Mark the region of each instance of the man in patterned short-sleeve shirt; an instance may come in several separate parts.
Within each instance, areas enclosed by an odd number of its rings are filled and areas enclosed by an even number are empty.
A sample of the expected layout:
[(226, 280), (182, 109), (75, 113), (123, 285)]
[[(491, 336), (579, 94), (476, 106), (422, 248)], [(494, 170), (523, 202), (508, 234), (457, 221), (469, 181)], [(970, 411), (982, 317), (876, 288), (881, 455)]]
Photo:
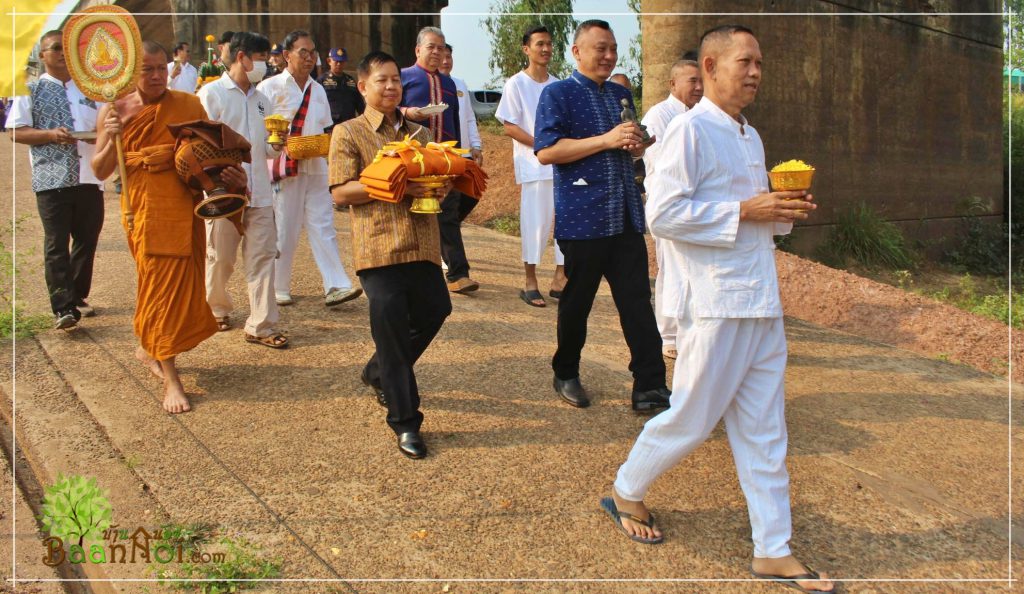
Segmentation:
[(408, 181), (405, 198), (396, 203), (372, 199), (359, 179), (361, 171), (373, 162), (378, 150), (386, 144), (419, 133), (422, 127), (404, 118), (397, 110), (403, 94), (401, 77), (394, 57), (376, 50), (364, 57), (358, 67), (358, 90), (365, 99), (366, 107), (361, 115), (336, 125), (332, 133), (329, 163), (329, 183), (335, 204), (351, 209), (354, 264), (369, 301), (370, 325), (375, 351), (362, 373), (362, 381), (375, 390), (379, 402), (388, 408), (387, 422), (398, 437), (398, 449), (407, 457), (418, 459), (427, 456), (427, 447), (419, 432), (423, 417), (413, 366), (429, 345), (451, 311), (451, 301), (441, 273), (441, 245), (437, 215), (411, 213), (406, 198), (424, 195), (426, 186)]
[(91, 289), (94, 259), (104, 219), (104, 203), (100, 180), (93, 174), (90, 164), (94, 151), (93, 141), (77, 140), (72, 132), (95, 132), (98, 105), (85, 97), (72, 80), (65, 61), (61, 30), (46, 32), (40, 41), (40, 59), (46, 72), (30, 86), (30, 95), (15, 97), (6, 124), (14, 141), (31, 147), (32, 183), (44, 232), (44, 274), (57, 329), (65, 329), (76, 325), (81, 317), (93, 315), (94, 311), (86, 301)]
[(580, 355), (586, 339), (587, 320), (602, 277), (608, 280), (631, 355), (630, 369), (634, 378), (631, 404), (637, 413), (667, 409), (669, 394), (665, 380), (666, 369), (660, 350), (661, 341), (652, 309), (644, 231), (644, 211), (639, 189), (634, 182), (633, 161), (644, 154), (640, 130), (635, 122), (622, 123), (623, 100), (633, 109), (630, 92), (620, 85), (606, 83), (618, 57), (615, 37), (606, 21), (589, 20), (577, 27), (572, 51), (578, 67), (567, 79), (549, 84), (541, 94), (536, 115), (534, 151), (542, 164), (554, 164), (555, 237), (564, 255), (568, 280), (558, 307), (558, 348), (552, 360), (555, 391), (571, 405), (583, 408), (591, 403), (579, 379)]

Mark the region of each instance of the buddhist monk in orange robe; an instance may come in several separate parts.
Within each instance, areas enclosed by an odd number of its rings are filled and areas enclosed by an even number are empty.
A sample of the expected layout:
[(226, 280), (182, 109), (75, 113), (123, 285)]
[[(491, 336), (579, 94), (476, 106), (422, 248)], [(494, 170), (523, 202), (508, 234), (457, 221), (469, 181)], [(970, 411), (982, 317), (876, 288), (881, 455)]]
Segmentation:
[[(196, 95), (167, 89), (167, 63), (171, 60), (162, 45), (147, 41), (143, 45), (142, 69), (135, 91), (115, 103), (104, 106), (97, 116), (100, 126), (93, 168), (99, 179), (105, 179), (118, 168), (114, 135), (122, 133), (127, 177), (121, 199), (121, 219), (137, 271), (137, 301), (133, 325), (140, 342), (135, 356), (165, 383), (163, 406), (170, 413), (186, 412), (191, 408), (175, 367), (175, 358), (217, 332), (217, 326), (205, 296), (205, 223), (193, 214), (194, 193), (176, 173), (173, 152), (175, 140), (167, 125), (207, 118), (205, 111)], [(228, 185), (245, 188), (246, 174), (239, 168), (226, 168), (220, 176)]]

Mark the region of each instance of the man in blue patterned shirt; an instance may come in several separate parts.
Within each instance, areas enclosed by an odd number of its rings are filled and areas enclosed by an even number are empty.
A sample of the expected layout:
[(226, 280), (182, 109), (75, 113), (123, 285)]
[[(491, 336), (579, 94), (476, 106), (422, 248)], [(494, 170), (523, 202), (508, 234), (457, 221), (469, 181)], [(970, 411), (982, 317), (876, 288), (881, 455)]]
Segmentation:
[(92, 316), (94, 311), (87, 302), (91, 288), (94, 258), (104, 218), (104, 205), (101, 183), (90, 167), (95, 140), (78, 140), (73, 132), (95, 132), (98, 105), (84, 96), (72, 80), (65, 61), (61, 31), (53, 30), (44, 34), (40, 41), (40, 58), (46, 72), (36, 81), (29, 84), (30, 95), (15, 97), (6, 125), (14, 141), (31, 147), (32, 183), (44, 232), (44, 273), (57, 329), (66, 329), (76, 325), (82, 316)]
[(569, 78), (549, 84), (542, 92), (537, 109), (534, 150), (541, 164), (554, 164), (555, 237), (565, 257), (565, 269), (568, 279), (558, 309), (558, 348), (552, 360), (555, 391), (571, 405), (582, 408), (591, 403), (579, 379), (580, 356), (586, 339), (587, 320), (602, 277), (609, 283), (632, 359), (629, 366), (634, 378), (632, 404), (635, 412), (652, 412), (668, 408), (670, 394), (665, 381), (666, 368), (660, 350), (661, 343), (651, 303), (643, 205), (639, 189), (634, 182), (633, 160), (641, 158), (647, 145), (643, 144), (641, 130), (635, 121), (622, 122), (623, 100), (633, 110), (632, 96), (622, 85), (606, 83), (617, 61), (617, 43), (607, 21), (591, 20), (579, 24), (571, 50), (578, 66)]

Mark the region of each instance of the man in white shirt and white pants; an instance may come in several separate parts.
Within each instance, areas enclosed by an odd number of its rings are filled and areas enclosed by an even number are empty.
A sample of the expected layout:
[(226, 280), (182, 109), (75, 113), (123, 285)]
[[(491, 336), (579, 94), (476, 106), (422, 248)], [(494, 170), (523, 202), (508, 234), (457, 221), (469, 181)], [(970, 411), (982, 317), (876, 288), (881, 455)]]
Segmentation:
[[(472, 109), (468, 87), (464, 80), (451, 76), (453, 65), (453, 49), (451, 45), (446, 43), (442, 55), (442, 59), (438, 71), (450, 77), (456, 86), (459, 105), (460, 131), (460, 138), (459, 147), (471, 151), (463, 156), (475, 160), (479, 166), (483, 167), (483, 159), (482, 144), (475, 115)], [(467, 216), (472, 208), (461, 210), (460, 216)], [(470, 205), (475, 206), (475, 201), (467, 199)], [(448, 270), (447, 263), (443, 262), (443, 269)]]
[(203, 86), (198, 96), (211, 120), (222, 122), (247, 139), (251, 145), (252, 164), (241, 164), (249, 180), (250, 201), (241, 219), (245, 235), (241, 237), (233, 222), (226, 218), (207, 221), (206, 295), (220, 331), (229, 330), (233, 304), (227, 285), (236, 263), (239, 243), (243, 253), (250, 308), (250, 314), (245, 324), (245, 341), (281, 349), (288, 345), (288, 338), (275, 328), (280, 316), (274, 297), (274, 280), (277, 239), (272, 194), (268, 169), (265, 165), (267, 158), (276, 156), (276, 151), (266, 143), (267, 131), (263, 119), (272, 112), (269, 99), (256, 89), (256, 84), (263, 80), (271, 44), (267, 38), (257, 33), (248, 32), (235, 34), (228, 55), (227, 70), (219, 79)]
[[(548, 84), (559, 80), (548, 72), (552, 51), (551, 33), (544, 26), (536, 26), (526, 31), (523, 37), (522, 48), (529, 61), (527, 68), (507, 79), (495, 116), (504, 126), (506, 133), (513, 138), (513, 157), (516, 182), (521, 185), (520, 228), (522, 251), (526, 280), (525, 290), (520, 291), (520, 298), (530, 306), (545, 307), (546, 302), (539, 290), (536, 269), (549, 243), (554, 222), (553, 166), (541, 164), (533, 152), (535, 115), (541, 93)], [(566, 283), (564, 268), (564, 257), (556, 242), (554, 248), (556, 269), (549, 293), (552, 298), (559, 298)]]
[[(703, 91), (698, 64), (695, 60), (682, 59), (673, 64), (670, 71), (670, 92), (668, 97), (651, 108), (644, 117), (641, 122), (656, 141), (645, 153), (643, 158), (647, 177), (652, 175), (655, 156), (662, 143), (658, 142), (664, 134), (671, 120), (694, 106), (701, 99)], [(662, 351), (665, 356), (672, 359), (677, 357), (676, 339), (677, 327), (675, 317), (661, 315), (663, 297), (664, 277), (661, 271), (663, 267), (663, 248), (661, 240), (654, 238), (658, 270), (655, 286), (655, 316), (663, 342)]]
[(652, 483), (707, 439), (719, 420), (723, 418), (742, 489), (747, 501), (754, 547), (751, 570), (755, 577), (780, 582), (804, 591), (833, 591), (833, 582), (805, 566), (792, 555), (789, 480), (785, 464), (787, 437), (784, 414), (784, 378), (787, 355), (772, 236), (786, 233), (815, 206), (806, 191), (769, 193), (762, 141), (740, 112), (753, 101), (761, 80), (761, 55), (757, 41), (749, 29), (727, 24), (706, 32), (701, 42), (700, 59), (705, 97), (692, 109), (673, 120), (665, 134), (648, 191), (647, 220), (653, 234), (666, 241), (664, 314), (678, 317), (680, 349), (674, 375), (670, 408), (648, 421), (615, 479), (613, 495), (600, 502), (622, 532), (634, 540), (653, 545), (664, 538), (643, 501)]
[[(274, 186), (274, 205), (277, 225), (279, 258), (275, 272), (275, 292), (278, 305), (292, 305), (293, 301), (290, 286), (294, 257), (301, 229), (305, 226), (314, 258), (322, 276), (326, 305), (330, 307), (358, 297), (363, 290), (354, 287), (341, 262), (333, 215), (333, 205), (327, 182), (327, 165), (325, 156), (293, 161), (287, 158), (286, 151), (271, 163)], [(333, 125), (329, 103), (324, 88), (310, 76), (318, 55), (312, 38), (308, 32), (296, 29), (287, 35), (283, 45), (287, 67), (285, 71), (260, 83), (257, 88), (271, 100), (273, 114), (280, 114), (292, 122), (292, 135), (319, 135)], [(302, 127), (296, 131), (296, 119), (305, 100), (307, 107)]]
[(168, 88), (195, 94), (198, 81), (198, 71), (190, 62), (190, 47), (188, 43), (180, 42), (174, 47), (174, 61), (168, 64)]
[(453, 65), (453, 50), (451, 45), (446, 44), (442, 56), (442, 60), (438, 70), (442, 73), (451, 77), (456, 86), (459, 104), (460, 126), (460, 148), (471, 151), (466, 155), (476, 161), (478, 165), (483, 166), (482, 144), (475, 115), (472, 109), (468, 88), (464, 80), (451, 76)]

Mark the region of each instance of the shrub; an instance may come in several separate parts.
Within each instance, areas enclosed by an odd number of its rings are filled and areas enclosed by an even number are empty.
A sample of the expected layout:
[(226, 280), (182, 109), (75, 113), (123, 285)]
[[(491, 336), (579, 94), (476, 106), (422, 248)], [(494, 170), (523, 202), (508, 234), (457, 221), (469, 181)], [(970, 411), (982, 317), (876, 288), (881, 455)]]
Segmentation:
[(520, 236), (520, 220), (518, 214), (501, 215), (487, 221), (484, 225), (506, 235)]
[(930, 297), (950, 304), (966, 311), (1000, 321), (1019, 329), (1024, 328), (1024, 291), (1015, 289), (1012, 294), (1013, 308), (1010, 307), (1011, 295), (1008, 290), (995, 287), (995, 292), (988, 293), (993, 287), (984, 290), (979, 290), (978, 284), (969, 273), (962, 276), (954, 290), (947, 286), (939, 291), (925, 293)]
[[(1004, 190), (1008, 195), (1004, 197), (1004, 202), (1017, 216), (1010, 218), (1011, 210), (1006, 210), (1009, 232), (1014, 247), (1011, 265), (1015, 274), (1024, 273), (1024, 209), (1024, 94), (1016, 93), (1004, 96), (1003, 116), (1004, 120), (1003, 133), (1004, 159)], [(1012, 147), (1008, 135), (1012, 130)], [(1009, 188), (1011, 183), (1014, 190), (1011, 194)]]
[(789, 253), (793, 253), (792, 242), (792, 232), (785, 235), (778, 235), (774, 236), (774, 242), (777, 249)]
[(504, 124), (498, 120), (493, 116), (482, 117), (477, 119), (477, 123), (478, 127), (481, 131), (485, 131), (495, 135), (505, 135)]
[(843, 267), (852, 261), (869, 268), (882, 267), (893, 269), (909, 269), (915, 267), (915, 259), (907, 246), (902, 234), (896, 226), (880, 217), (870, 206), (863, 202), (853, 209), (839, 213), (836, 223), (818, 252), (820, 258), (829, 265)]
[(945, 252), (945, 259), (952, 264), (969, 273), (1002, 275), (1008, 271), (1008, 227), (1004, 223), (983, 220), (977, 216), (989, 213), (992, 209), (980, 198), (972, 197), (964, 200), (959, 209), (963, 215), (961, 232), (958, 246)]

